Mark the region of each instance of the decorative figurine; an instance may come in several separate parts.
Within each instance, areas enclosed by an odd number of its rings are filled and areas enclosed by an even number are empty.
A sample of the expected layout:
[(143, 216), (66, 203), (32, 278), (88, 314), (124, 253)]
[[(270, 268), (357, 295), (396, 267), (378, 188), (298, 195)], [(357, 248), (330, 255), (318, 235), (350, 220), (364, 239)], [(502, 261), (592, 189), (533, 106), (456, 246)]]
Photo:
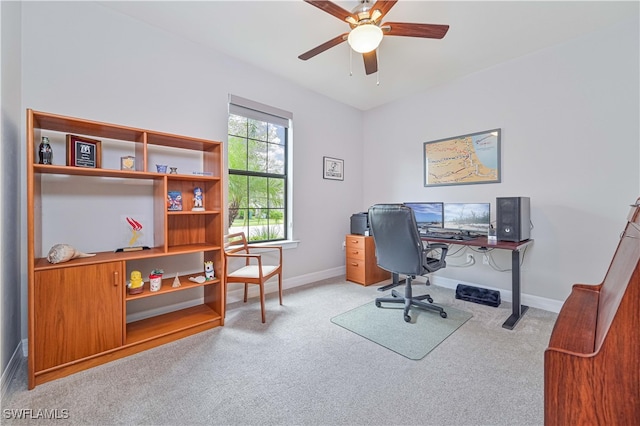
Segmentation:
[(162, 274), (165, 272), (161, 269), (154, 269), (150, 272), (149, 276), (150, 282), (150, 291), (155, 292), (160, 290), (162, 285)]
[(47, 256), (47, 259), (50, 263), (55, 264), (65, 262), (76, 258), (87, 257), (91, 257), (96, 255), (95, 253), (91, 254), (84, 253), (79, 251), (72, 246), (68, 244), (55, 244), (50, 250)]
[(132, 234), (131, 238), (128, 243), (129, 247), (133, 246), (133, 245), (137, 240), (140, 237), (141, 233), (140, 231), (143, 229), (143, 225), (132, 217), (126, 217), (126, 222), (130, 225)]
[(213, 262), (211, 261), (205, 261), (204, 264), (205, 276), (207, 281), (215, 279), (214, 274), (214, 269)]
[(181, 285), (181, 283), (178, 276), (178, 274), (177, 272), (172, 285), (173, 288), (180, 287)]
[(52, 165), (52, 149), (49, 143), (49, 137), (42, 137), (42, 140), (39, 146), (39, 164), (43, 164)]
[(143, 292), (143, 287), (144, 283), (142, 279), (141, 271), (133, 270), (130, 275), (130, 281), (127, 287), (128, 287), (129, 294), (137, 294)]
[(194, 195), (193, 202), (193, 206), (192, 211), (204, 211), (203, 204), (203, 196), (202, 189), (199, 187), (195, 187), (193, 191)]

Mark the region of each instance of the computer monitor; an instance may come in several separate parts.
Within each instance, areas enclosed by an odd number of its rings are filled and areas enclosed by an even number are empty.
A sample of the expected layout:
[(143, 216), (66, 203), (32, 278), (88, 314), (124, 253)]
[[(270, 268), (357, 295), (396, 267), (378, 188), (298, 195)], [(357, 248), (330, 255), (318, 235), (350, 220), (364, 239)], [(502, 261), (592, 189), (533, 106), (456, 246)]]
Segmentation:
[(423, 228), (442, 228), (443, 224), (443, 202), (405, 202), (404, 205), (411, 208), (414, 212), (418, 227)]
[(443, 217), (445, 229), (458, 230), (468, 234), (475, 233), (487, 234), (490, 226), (490, 203), (444, 203), (444, 213)]

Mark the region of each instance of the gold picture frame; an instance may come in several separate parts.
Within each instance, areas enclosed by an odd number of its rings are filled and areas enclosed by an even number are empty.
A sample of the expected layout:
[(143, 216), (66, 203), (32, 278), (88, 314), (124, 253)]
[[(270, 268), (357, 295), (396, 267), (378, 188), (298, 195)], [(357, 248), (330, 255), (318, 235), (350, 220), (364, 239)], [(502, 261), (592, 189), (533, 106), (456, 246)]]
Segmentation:
[(136, 170), (135, 165), (135, 157), (133, 156), (123, 156), (125, 157), (120, 157), (120, 169), (123, 170), (130, 171), (134, 171)]

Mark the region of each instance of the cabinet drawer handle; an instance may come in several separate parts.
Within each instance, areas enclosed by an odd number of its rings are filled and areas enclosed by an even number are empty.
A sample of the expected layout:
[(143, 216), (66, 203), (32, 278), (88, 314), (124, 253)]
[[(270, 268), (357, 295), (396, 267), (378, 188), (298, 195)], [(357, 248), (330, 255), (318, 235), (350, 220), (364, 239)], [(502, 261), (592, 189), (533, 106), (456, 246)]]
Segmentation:
[(358, 266), (358, 263), (352, 262), (351, 265), (354, 266)]
[(360, 241), (357, 240), (352, 240), (352, 243), (356, 244)]
[(119, 273), (116, 271), (114, 271), (114, 286), (118, 286), (119, 284)]

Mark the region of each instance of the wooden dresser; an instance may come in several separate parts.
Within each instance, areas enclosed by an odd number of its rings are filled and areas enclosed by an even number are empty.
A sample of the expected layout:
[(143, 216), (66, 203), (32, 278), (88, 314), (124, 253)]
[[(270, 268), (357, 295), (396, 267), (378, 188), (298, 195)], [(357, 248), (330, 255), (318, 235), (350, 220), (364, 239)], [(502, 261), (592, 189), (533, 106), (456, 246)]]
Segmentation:
[(345, 239), (346, 251), (346, 279), (365, 286), (379, 282), (384, 280), (390, 278), (391, 274), (377, 266), (377, 261), (375, 253), (375, 245), (373, 237), (367, 236), (348, 234)]
[(640, 203), (640, 197), (629, 213), (627, 224), (604, 279), (600, 285), (576, 284), (560, 311), (544, 356), (544, 411), (545, 425), (635, 425), (640, 423)]

